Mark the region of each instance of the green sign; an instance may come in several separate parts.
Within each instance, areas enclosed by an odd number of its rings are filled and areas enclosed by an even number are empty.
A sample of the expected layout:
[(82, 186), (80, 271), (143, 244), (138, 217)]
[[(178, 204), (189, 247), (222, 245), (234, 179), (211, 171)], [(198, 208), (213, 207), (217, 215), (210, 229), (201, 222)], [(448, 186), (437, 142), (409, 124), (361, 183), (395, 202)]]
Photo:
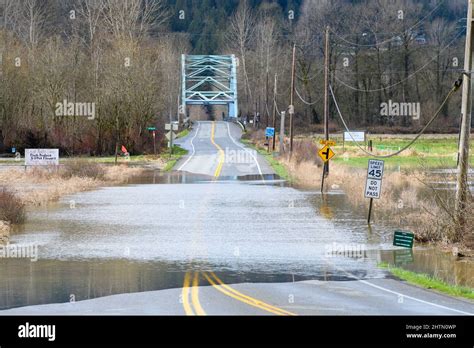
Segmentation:
[(155, 131), (156, 129), (156, 127), (148, 127), (147, 130), (150, 131)]
[(394, 236), (393, 245), (396, 246), (404, 247), (409, 248), (413, 248), (414, 238), (414, 234), (410, 232), (404, 231), (395, 231)]

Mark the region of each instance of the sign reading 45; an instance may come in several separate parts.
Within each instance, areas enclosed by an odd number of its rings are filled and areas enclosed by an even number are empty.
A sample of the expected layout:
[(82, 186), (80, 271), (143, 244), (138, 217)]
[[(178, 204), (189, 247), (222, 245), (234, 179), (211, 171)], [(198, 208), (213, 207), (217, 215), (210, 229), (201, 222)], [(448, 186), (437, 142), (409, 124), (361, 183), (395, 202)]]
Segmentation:
[(384, 161), (378, 160), (370, 160), (369, 162), (367, 179), (382, 179), (383, 175), (384, 167)]

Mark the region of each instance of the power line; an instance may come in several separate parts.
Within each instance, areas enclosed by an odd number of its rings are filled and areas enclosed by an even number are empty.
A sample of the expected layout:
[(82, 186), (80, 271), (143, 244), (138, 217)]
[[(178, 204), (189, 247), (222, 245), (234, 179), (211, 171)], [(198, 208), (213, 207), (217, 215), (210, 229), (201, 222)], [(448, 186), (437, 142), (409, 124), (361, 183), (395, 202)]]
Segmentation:
[(296, 88), (295, 87), (295, 91), (300, 100), (305, 104), (309, 106), (310, 106), (314, 105), (320, 101), (321, 97), (316, 101), (311, 103), (306, 101), (307, 100), (304, 100)]
[(461, 75), (457, 81), (456, 81), (444, 100), (439, 107), (435, 113), (429, 121), (409, 144), (405, 146), (397, 152), (387, 155), (377, 155), (367, 151), (356, 142), (352, 133), (349, 129), (345, 120), (341, 113), (339, 106), (336, 99), (331, 85), (329, 85), (330, 92), (333, 100), (335, 104), (338, 114), (345, 128), (356, 145), (359, 149), (370, 156), (377, 158), (388, 158), (393, 157), (403, 152), (413, 145), (434, 121), (438, 117), (445, 105), (453, 94), (461, 87), (463, 79), (463, 75)]
[(340, 83), (351, 90), (363, 92), (367, 93), (384, 91), (399, 85), (407, 81), (420, 72), (430, 65), (438, 56), (441, 53), (451, 46), (451, 44), (455, 42), (462, 33), (462, 31), (456, 35), (454, 39), (439, 51), (438, 55), (437, 55), (430, 59), (427, 63), (407, 77), (391, 85), (376, 89), (366, 90), (354, 87), (350, 85), (338, 78), (336, 74), (333, 74), (334, 78)]

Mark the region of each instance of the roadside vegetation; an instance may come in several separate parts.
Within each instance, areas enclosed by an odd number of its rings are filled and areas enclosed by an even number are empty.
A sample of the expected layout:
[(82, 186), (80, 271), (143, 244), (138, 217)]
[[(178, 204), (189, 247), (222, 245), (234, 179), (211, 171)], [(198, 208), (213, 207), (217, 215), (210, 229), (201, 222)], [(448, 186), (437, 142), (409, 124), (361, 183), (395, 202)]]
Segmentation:
[[(469, 253), (474, 249), (474, 239), (472, 231), (474, 224), (474, 201), (471, 196), (465, 215), (467, 220), (466, 226), (472, 230), (461, 234), (453, 216), (454, 194), (453, 190), (437, 190), (436, 187), (449, 187), (454, 179), (453, 174), (440, 172), (435, 175), (431, 171), (438, 168), (451, 168), (455, 166), (446, 164), (445, 159), (452, 158), (456, 150), (457, 141), (452, 137), (433, 139), (434, 147), (429, 147), (431, 139), (423, 139), (404, 155), (395, 157), (395, 161), (401, 161), (395, 166), (388, 166), (385, 170), (382, 191), (382, 199), (374, 200), (373, 219), (377, 221), (385, 221), (414, 232), (416, 240), (420, 243), (436, 243), (444, 249), (456, 247)], [(349, 202), (355, 207), (366, 208), (368, 203), (363, 194), (365, 187), (367, 162), (369, 157), (360, 155), (353, 147), (346, 147), (346, 155), (342, 154), (342, 146), (335, 146), (334, 151), (338, 160), (332, 160), (330, 166), (330, 174), (325, 183), (325, 192), (340, 188), (344, 191)], [(290, 179), (289, 182), (298, 187), (307, 188), (320, 188), (321, 182), (322, 162), (316, 152), (322, 147), (318, 143), (318, 137), (300, 137), (294, 140), (294, 150), (291, 158), (287, 153), (278, 157), (267, 154), (273, 161), (284, 167), (284, 171)], [(251, 130), (243, 137), (262, 152), (267, 151), (263, 144), (265, 139), (263, 130), (255, 131)], [(383, 137), (379, 142), (392, 152), (407, 141), (406, 139), (389, 138)], [(433, 162), (423, 161), (423, 157), (429, 155), (433, 157)], [(407, 165), (407, 157), (413, 165)], [(284, 145), (288, 148), (287, 138)]]
[(187, 136), (190, 132), (190, 130), (191, 129), (187, 128), (183, 130), (176, 135), (176, 138), (181, 138)]
[(167, 172), (172, 170), (181, 157), (182, 157), (188, 153), (188, 151), (180, 147), (181, 146), (174, 145), (173, 148), (173, 154), (171, 155), (164, 155), (162, 156), (166, 158), (166, 163), (163, 169), (163, 171)]
[(265, 158), (275, 172), (279, 177), (288, 181), (289, 182), (293, 182), (293, 179), (287, 169), (279, 160), (275, 158), (272, 152), (269, 153), (266, 149), (257, 146), (248, 139), (242, 137), (241, 141), (249, 147), (257, 151), (261, 155)]
[(432, 276), (425, 274), (416, 273), (411, 271), (406, 270), (401, 268), (392, 266), (387, 263), (380, 263), (379, 267), (387, 270), (396, 277), (409, 283), (418, 286), (428, 289), (433, 290), (452, 296), (460, 297), (469, 299), (474, 301), (474, 289), (469, 287), (454, 285), (448, 283), (442, 280)]

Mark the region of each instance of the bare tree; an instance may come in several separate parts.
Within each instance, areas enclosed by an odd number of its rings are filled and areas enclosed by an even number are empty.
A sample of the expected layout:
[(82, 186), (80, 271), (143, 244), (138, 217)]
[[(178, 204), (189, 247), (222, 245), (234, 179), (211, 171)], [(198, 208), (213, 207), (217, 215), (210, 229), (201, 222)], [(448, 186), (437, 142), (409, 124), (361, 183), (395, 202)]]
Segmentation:
[(254, 39), (256, 18), (251, 8), (248, 3), (248, 0), (242, 0), (237, 10), (231, 18), (230, 21), (228, 30), (226, 34), (226, 42), (229, 48), (229, 49), (238, 51), (238, 55), (241, 64), (244, 81), (244, 89), (247, 101), (247, 106), (251, 105), (253, 101), (252, 92), (250, 86), (247, 68), (247, 54), (249, 51)]

